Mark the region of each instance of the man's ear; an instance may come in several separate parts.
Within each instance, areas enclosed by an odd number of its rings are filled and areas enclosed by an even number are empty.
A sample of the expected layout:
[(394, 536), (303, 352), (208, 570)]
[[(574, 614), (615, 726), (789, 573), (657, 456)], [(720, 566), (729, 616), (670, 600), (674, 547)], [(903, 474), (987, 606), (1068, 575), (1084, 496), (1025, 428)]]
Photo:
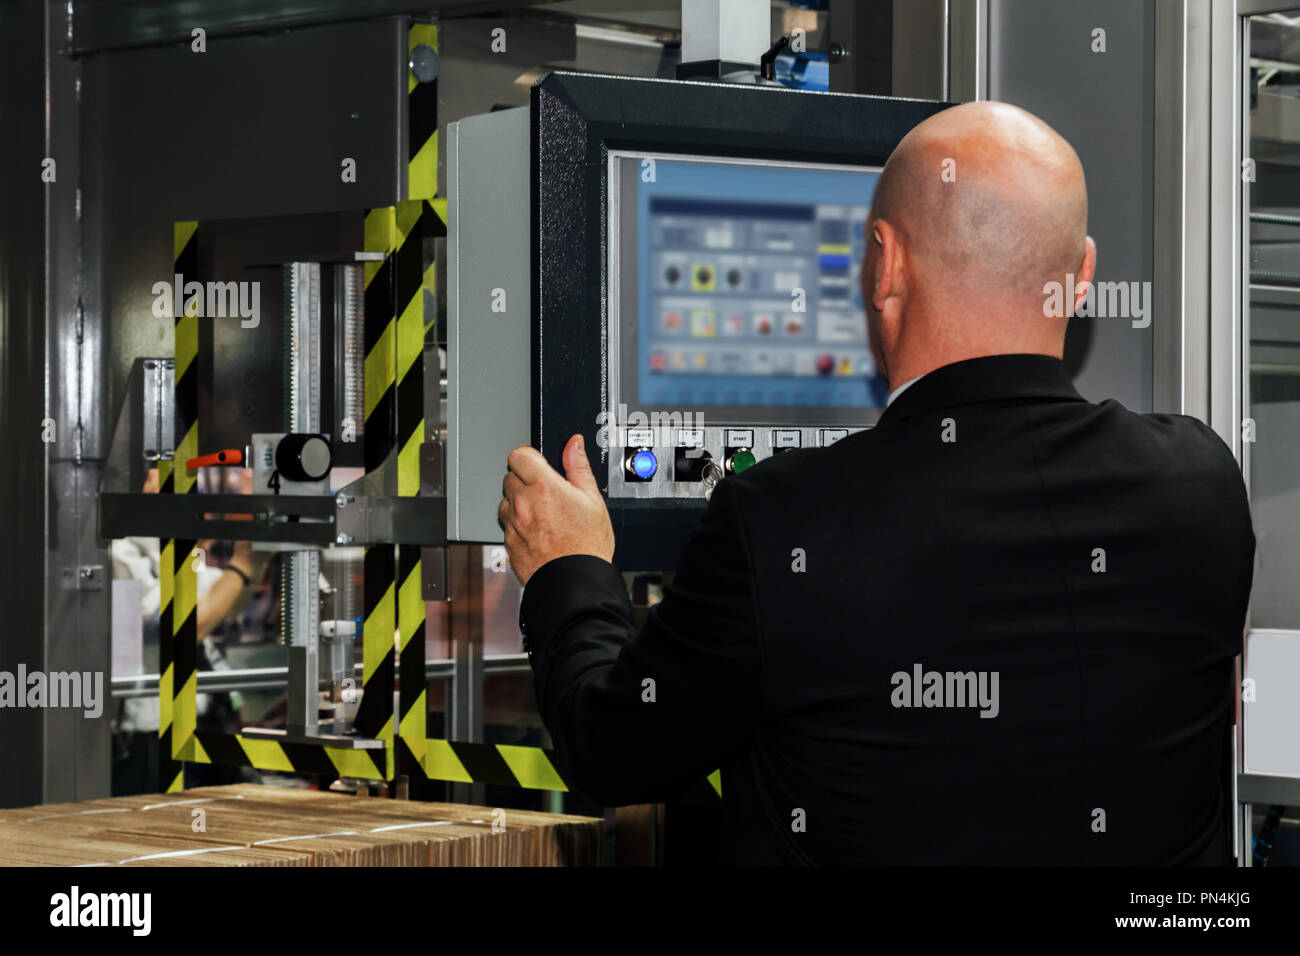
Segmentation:
[(1085, 236), (1085, 254), (1076, 276), (1075, 294), (1070, 315), (1076, 315), (1087, 294), (1087, 290), (1091, 284), (1095, 275), (1096, 259), (1096, 244), (1091, 236)]
[(873, 308), (879, 313), (883, 312), (888, 301), (901, 295), (904, 291), (901, 260), (902, 252), (897, 231), (885, 220), (876, 220), (872, 226), (872, 238), (878, 245), (880, 250), (875, 260), (876, 266), (875, 274), (870, 277), (871, 285), (869, 291)]

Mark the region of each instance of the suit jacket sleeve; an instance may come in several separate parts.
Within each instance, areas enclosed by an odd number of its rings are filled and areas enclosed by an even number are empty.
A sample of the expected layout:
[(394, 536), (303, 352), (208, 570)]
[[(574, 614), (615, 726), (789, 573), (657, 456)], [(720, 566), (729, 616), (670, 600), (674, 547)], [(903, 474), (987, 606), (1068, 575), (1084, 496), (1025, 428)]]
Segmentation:
[(680, 567), (638, 635), (623, 579), (615, 565), (593, 556), (568, 556), (546, 563), (529, 581), (522, 599), (520, 622), (533, 665), (535, 692), (541, 714), (572, 785), (607, 806), (666, 800), (681, 794), (739, 756), (761, 719), (762, 656), (748, 543), (740, 518), (735, 481), (725, 480), (717, 486), (701, 523), (684, 545)]

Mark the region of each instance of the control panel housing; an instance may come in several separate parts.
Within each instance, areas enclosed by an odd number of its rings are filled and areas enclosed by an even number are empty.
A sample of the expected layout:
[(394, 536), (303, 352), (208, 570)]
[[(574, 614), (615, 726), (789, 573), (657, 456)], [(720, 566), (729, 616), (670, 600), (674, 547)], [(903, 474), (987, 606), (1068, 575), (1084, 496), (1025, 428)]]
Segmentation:
[(903, 135), (947, 103), (698, 82), (554, 73), (534, 85), (528, 109), (505, 110), (451, 124), (448, 135), (448, 537), (456, 542), (497, 543), (504, 539), (496, 517), (507, 454), (517, 445), (532, 444), (558, 469), (569, 437), (580, 433), (615, 527), (615, 563), (624, 571), (671, 570), (705, 507), (707, 487), (791, 447), (822, 447), (874, 423), (886, 395), (871, 360), (860, 302), (854, 301), (864, 224), (875, 177)]

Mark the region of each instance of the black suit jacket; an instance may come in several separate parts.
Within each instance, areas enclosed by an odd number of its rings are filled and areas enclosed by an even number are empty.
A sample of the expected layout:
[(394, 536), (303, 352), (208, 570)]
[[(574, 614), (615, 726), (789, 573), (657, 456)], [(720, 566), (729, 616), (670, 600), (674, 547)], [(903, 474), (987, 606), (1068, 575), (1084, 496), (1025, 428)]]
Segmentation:
[(1076, 393), (1061, 362), (1045, 356), (1009, 355), (962, 361), (931, 372), (900, 395), (873, 428), (827, 448), (785, 452), (719, 484), (671, 582), (638, 635), (620, 572), (605, 560), (577, 555), (552, 561), (535, 573), (522, 596), (521, 624), (534, 664), (536, 698), (563, 765), (578, 788), (607, 805), (667, 800), (722, 767), (724, 861), (733, 863), (1074, 864), (1217, 864), (1229, 861), (1228, 745), (1234, 698), (1233, 659), (1239, 652), (1253, 566), (1254, 539), (1241, 475), (1230, 451), (1210, 429), (1190, 417), (1134, 414), (1112, 400), (1094, 405)]

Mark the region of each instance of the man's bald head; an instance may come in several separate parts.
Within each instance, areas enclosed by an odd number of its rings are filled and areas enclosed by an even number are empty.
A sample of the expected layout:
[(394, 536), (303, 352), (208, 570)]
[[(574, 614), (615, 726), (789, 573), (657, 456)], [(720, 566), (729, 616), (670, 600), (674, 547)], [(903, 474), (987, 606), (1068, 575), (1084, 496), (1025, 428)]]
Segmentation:
[(920, 124), (905, 137), (889, 159), (877, 187), (873, 217), (886, 220), (900, 230), (915, 256), (954, 282), (960, 280), (969, 292), (1020, 292), (1041, 297), (1044, 282), (1064, 280), (1065, 273), (1077, 272), (1083, 257), (1086, 232), (1087, 202), (1083, 169), (1073, 148), (1046, 123), (1024, 110), (1003, 103), (979, 102), (951, 107)]
[[(952, 353), (993, 354), (1016, 350), (1059, 354), (1064, 336), (1064, 319), (1053, 323), (1042, 314), (1045, 283), (1065, 283), (1068, 273), (1085, 282), (1091, 277), (1091, 247), (1086, 235), (1087, 203), (1083, 169), (1072, 147), (1046, 123), (1024, 110), (994, 101), (958, 105), (934, 115), (909, 132), (890, 157), (877, 185), (869, 226), (871, 242), (863, 279), (873, 325), (871, 342), (884, 366), (898, 372), (898, 357), (878, 353), (904, 350), (909, 367), (924, 364), (922, 352), (954, 360)], [(884, 278), (889, 296), (872, 296)], [(955, 324), (956, 312), (964, 313), (962, 326)], [(881, 317), (891, 304), (895, 316)], [(887, 239), (891, 254), (882, 255)]]

